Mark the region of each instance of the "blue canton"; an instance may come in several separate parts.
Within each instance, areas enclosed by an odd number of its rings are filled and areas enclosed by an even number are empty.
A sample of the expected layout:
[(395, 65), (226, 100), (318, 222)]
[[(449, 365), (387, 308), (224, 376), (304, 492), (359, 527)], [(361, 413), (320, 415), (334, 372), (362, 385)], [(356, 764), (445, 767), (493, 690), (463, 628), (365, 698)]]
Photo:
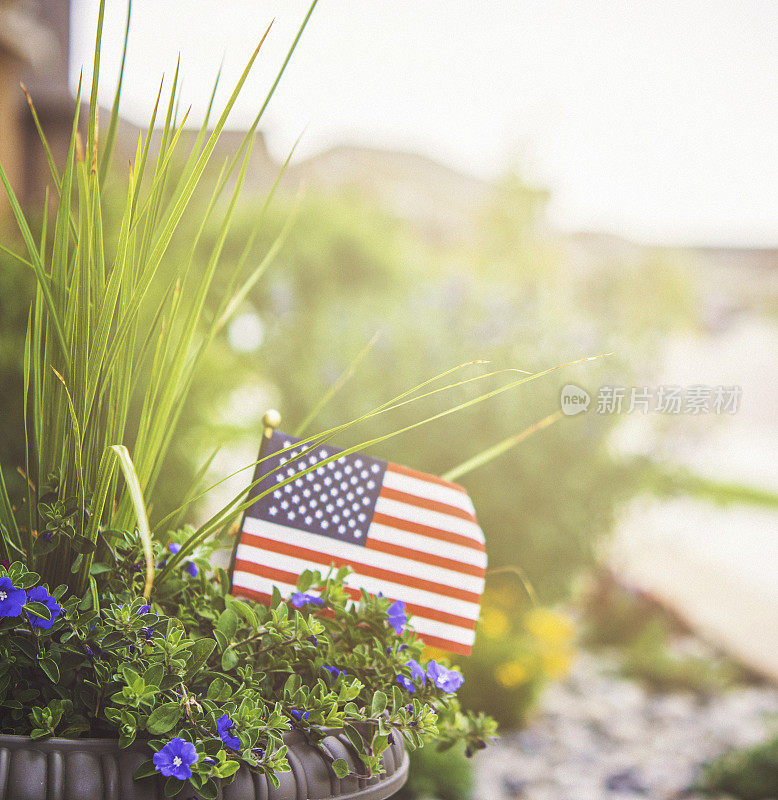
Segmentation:
[[(311, 442), (294, 447), (300, 440), (276, 431), (272, 437), (263, 447), (262, 455), (275, 454), (258, 464), (254, 480), (267, 475), (251, 492), (255, 497), (272, 488), (264, 497), (258, 498), (248, 511), (248, 516), (315, 534), (364, 546), (388, 462), (358, 453), (343, 455), (327, 463), (321, 463), (343, 451), (324, 445), (313, 447)], [(285, 485), (282, 485), (304, 469), (312, 470)]]

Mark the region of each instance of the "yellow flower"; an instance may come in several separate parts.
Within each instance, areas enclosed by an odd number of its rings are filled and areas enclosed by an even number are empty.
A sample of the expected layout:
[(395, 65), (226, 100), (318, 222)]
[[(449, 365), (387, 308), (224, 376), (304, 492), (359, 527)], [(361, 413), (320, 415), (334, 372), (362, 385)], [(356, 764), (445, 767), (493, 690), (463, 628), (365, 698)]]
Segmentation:
[(550, 609), (542, 608), (534, 608), (525, 615), (524, 626), (527, 631), (542, 642), (553, 645), (565, 645), (571, 643), (574, 637), (574, 628), (572, 622), (567, 616)]
[(510, 623), (506, 615), (502, 612), (496, 609), (490, 608), (483, 608), (480, 619), (482, 632), (489, 638), (500, 638), (509, 632), (510, 628)]
[(514, 660), (499, 665), (495, 671), (495, 676), (498, 682), (505, 688), (514, 688), (528, 681), (531, 677), (531, 670), (526, 662)]
[(566, 676), (569, 672), (572, 660), (572, 650), (565, 648), (561, 649), (553, 649), (541, 654), (541, 661), (543, 669), (547, 676), (553, 680), (557, 680)]

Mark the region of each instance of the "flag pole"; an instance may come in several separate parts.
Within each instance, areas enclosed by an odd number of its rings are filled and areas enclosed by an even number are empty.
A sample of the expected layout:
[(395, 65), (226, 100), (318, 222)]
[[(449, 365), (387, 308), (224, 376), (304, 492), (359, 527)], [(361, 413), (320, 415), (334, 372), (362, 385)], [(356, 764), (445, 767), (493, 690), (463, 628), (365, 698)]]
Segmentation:
[[(263, 430), (259, 450), (258, 461), (264, 458), (269, 443), (274, 433), (279, 427), (281, 423), (281, 415), (276, 409), (268, 409), (262, 417)], [(229, 568), (230, 591), (232, 591), (233, 575), (235, 566), (237, 550), (240, 540), (244, 521), (248, 508), (244, 514), (235, 537), (235, 541), (232, 550)], [(257, 464), (257, 472), (261, 468), (261, 464)], [(255, 472), (254, 480), (257, 477)]]

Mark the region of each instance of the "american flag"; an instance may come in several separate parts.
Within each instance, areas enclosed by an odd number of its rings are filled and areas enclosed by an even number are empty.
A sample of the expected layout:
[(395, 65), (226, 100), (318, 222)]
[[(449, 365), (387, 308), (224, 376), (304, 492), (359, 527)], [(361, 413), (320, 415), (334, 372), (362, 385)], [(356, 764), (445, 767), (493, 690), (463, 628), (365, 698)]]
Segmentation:
[(323, 572), (332, 565), (350, 565), (354, 571), (346, 580), (347, 591), (357, 600), (362, 590), (404, 602), (418, 636), (430, 645), (466, 656), (472, 647), (487, 563), (483, 533), (476, 520), (473, 504), (463, 488), (446, 480), (359, 453), (345, 454), (337, 448), (300, 443), (298, 439), (275, 431), (263, 448), (262, 457), (274, 454), (258, 464), (255, 480), (265, 476), (251, 491), (257, 499), (245, 515), (234, 561), (233, 592), (269, 604), (274, 585), (286, 599), (294, 592), (298, 577), (306, 568)]

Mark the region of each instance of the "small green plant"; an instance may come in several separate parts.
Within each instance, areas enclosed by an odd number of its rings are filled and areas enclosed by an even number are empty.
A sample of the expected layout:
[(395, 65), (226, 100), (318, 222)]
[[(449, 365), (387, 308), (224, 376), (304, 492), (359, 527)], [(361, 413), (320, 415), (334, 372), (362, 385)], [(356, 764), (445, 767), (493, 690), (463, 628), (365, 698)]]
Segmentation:
[(778, 736), (774, 736), (766, 741), (753, 747), (733, 750), (718, 758), (705, 766), (693, 789), (707, 795), (714, 796), (725, 794), (739, 800), (774, 800), (778, 795)]
[(466, 756), (464, 745), (460, 745), (442, 751), (434, 747), (418, 749), (410, 753), (409, 780), (396, 796), (398, 800), (429, 800), (433, 797), (437, 800), (470, 800), (475, 781), (473, 764)]

